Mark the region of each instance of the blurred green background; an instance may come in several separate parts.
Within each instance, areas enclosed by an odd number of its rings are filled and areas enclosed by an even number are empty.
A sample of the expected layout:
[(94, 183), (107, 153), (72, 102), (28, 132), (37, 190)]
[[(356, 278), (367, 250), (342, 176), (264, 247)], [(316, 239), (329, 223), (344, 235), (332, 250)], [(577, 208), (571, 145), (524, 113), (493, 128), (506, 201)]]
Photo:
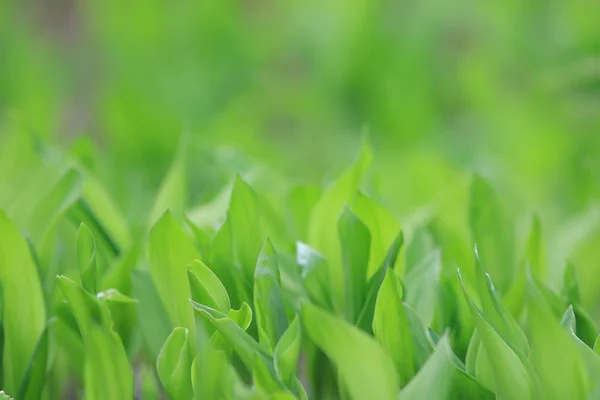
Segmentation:
[(353, 157), (366, 130), (376, 152), (371, 190), (403, 219), (431, 206), (451, 224), (464, 227), (468, 180), (474, 171), (488, 178), (517, 215), (535, 210), (542, 215), (547, 230), (565, 226), (575, 217), (587, 222), (592, 231), (600, 218), (597, 206), (600, 176), (600, 3), (574, 0), (480, 2), (468, 0), (393, 1), (235, 0), (141, 0), (11, 0), (0, 2), (0, 109), (4, 117), (0, 135), (5, 138), (32, 134), (68, 150), (110, 189), (124, 213), (136, 221), (148, 212), (157, 189), (173, 158), (183, 131), (191, 133), (189, 167), (190, 206), (211, 200), (236, 171), (247, 174), (257, 166), (267, 171), (261, 189), (268, 191), (293, 182), (321, 183), (336, 175)]

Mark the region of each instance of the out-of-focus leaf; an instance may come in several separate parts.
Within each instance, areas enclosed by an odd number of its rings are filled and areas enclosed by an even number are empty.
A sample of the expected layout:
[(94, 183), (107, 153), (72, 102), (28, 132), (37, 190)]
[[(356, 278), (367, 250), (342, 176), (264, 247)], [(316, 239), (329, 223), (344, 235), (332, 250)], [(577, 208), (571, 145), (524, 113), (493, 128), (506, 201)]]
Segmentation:
[(99, 290), (106, 290), (112, 288), (114, 288), (125, 294), (130, 294), (132, 290), (132, 274), (138, 260), (141, 246), (137, 243), (136, 243), (120, 255), (122, 256), (115, 260), (104, 274), (100, 282)]
[(475, 379), (464, 371), (458, 362), (450, 347), (448, 336), (445, 335), (440, 338), (434, 352), (414, 378), (400, 392), (399, 399), (404, 400), (411, 400), (428, 399), (432, 400), (457, 399), (494, 399), (494, 395), (479, 385)]
[(320, 306), (328, 310), (333, 311), (331, 295), (331, 282), (329, 265), (326, 259), (318, 252), (302, 242), (296, 242), (296, 251), (297, 263), (301, 270), (301, 279), (303, 280), (304, 286), (311, 300)]
[(16, 393), (27, 370), (27, 366), (33, 354), (46, 322), (44, 299), (38, 274), (27, 243), (16, 227), (0, 209), (0, 279), (4, 304), (2, 317), (3, 339), (3, 387), (10, 392)]
[[(94, 234), (98, 245), (99, 237), (99, 232), (103, 232), (105, 236), (116, 248), (118, 253), (129, 245), (131, 240), (129, 229), (126, 223), (127, 219), (122, 215), (114, 201), (100, 184), (90, 176), (86, 176), (84, 186), (84, 201), (78, 206), (85, 209), (88, 216), (93, 216), (93, 225), (89, 219), (83, 219)], [(97, 232), (95, 228), (99, 229)]]
[(563, 325), (571, 335), (577, 346), (586, 365), (587, 371), (591, 382), (595, 382), (600, 375), (600, 356), (590, 347), (585, 343), (576, 335), (577, 327), (577, 319), (572, 306), (569, 306), (561, 320), (561, 325)]
[(188, 149), (189, 136), (183, 133), (177, 153), (173, 162), (162, 182), (160, 187), (150, 215), (149, 224), (153, 225), (168, 208), (178, 218), (182, 217), (185, 210), (187, 197), (186, 176), (185, 160)]
[(254, 277), (254, 303), (260, 343), (273, 350), (281, 337), (287, 328), (288, 323), (284, 307), (283, 298), (280, 286), (280, 275), (278, 266), (277, 255), (270, 241), (268, 239), (260, 252), (256, 266)]
[(253, 189), (237, 175), (231, 195), (228, 214), (228, 221), (231, 238), (232, 250), (236, 260), (242, 271), (242, 278), (245, 284), (250, 286), (253, 278), (256, 261), (262, 245), (262, 240), (260, 226), (260, 211), (257, 196)]
[(191, 370), (194, 393), (194, 400), (214, 399), (235, 400), (234, 391), (241, 383), (234, 369), (228, 362), (223, 352), (216, 351), (209, 347), (204, 347), (196, 356), (193, 361)]
[(298, 362), (300, 354), (301, 338), (301, 332), (298, 317), (296, 317), (289, 326), (275, 347), (274, 354), (274, 362), (276, 374), (281, 381), (289, 387), (291, 386), (293, 378), (296, 376), (298, 368)]
[(498, 399), (531, 399), (535, 398), (535, 384), (527, 366), (524, 365), (525, 357), (516, 353), (515, 349), (511, 348), (485, 317), (481, 311), (475, 305), (468, 294), (461, 277), (461, 279), (464, 295), (468, 303), (483, 345), (488, 356), (492, 360), (491, 364), (495, 379), (495, 383), (496, 395)]
[[(368, 228), (371, 236), (371, 241), (369, 263), (367, 271), (367, 277), (369, 278), (374, 275), (382, 264), (387, 254), (389, 248), (393, 242), (400, 228), (400, 224), (394, 215), (382, 205), (361, 193), (359, 193), (354, 200), (352, 204), (352, 210), (357, 216)], [(402, 274), (403, 270), (402, 265), (396, 268), (398, 274)]]
[(199, 259), (200, 255), (183, 229), (176, 221), (171, 213), (167, 210), (151, 229), (148, 244), (148, 257), (150, 273), (157, 291), (171, 322), (172, 327), (178, 326), (188, 328), (191, 337), (195, 337), (195, 325), (193, 311), (189, 304), (191, 296), (187, 273), (187, 266), (195, 259)]
[(63, 174), (55, 185), (37, 204), (30, 217), (28, 225), (30, 235), (35, 243), (39, 243), (48, 231), (65, 212), (78, 199), (82, 192), (83, 186), (83, 181), (80, 173), (73, 169), (69, 169)]
[(356, 325), (368, 333), (371, 333), (376, 301), (379, 290), (388, 269), (392, 268), (396, 264), (397, 258), (402, 249), (404, 241), (403, 231), (399, 231), (389, 248), (385, 258), (380, 268), (367, 282), (366, 297), (361, 311), (357, 319)]
[(292, 224), (294, 235), (299, 240), (306, 241), (307, 232), (308, 228), (311, 211), (321, 196), (321, 190), (318, 186), (306, 185), (298, 185), (291, 188), (287, 198), (287, 204), (289, 208), (290, 222)]
[(423, 323), (417, 314), (415, 310), (411, 308), (407, 303), (403, 303), (410, 330), (412, 337), (414, 352), (414, 357), (417, 368), (417, 370), (426, 362), (433, 350), (432, 346)]
[(79, 270), (83, 287), (91, 293), (96, 293), (96, 283), (97, 279), (96, 274), (96, 245), (94, 237), (92, 233), (86, 225), (82, 222), (79, 228), (77, 242), (77, 255)]
[(163, 345), (170, 333), (169, 328), (171, 324), (169, 317), (162, 303), (150, 276), (146, 271), (134, 271), (132, 279), (132, 291), (134, 298), (139, 301), (137, 308), (138, 319), (141, 333), (144, 337), (153, 359), (156, 359)]
[(188, 329), (181, 327), (176, 327), (169, 336), (163, 346), (157, 360), (157, 369), (158, 375), (170, 398), (175, 399), (187, 400), (191, 398), (193, 393), (191, 377), (192, 355), (188, 335)]
[(68, 278), (60, 276), (58, 280), (63, 293), (69, 304), (82, 335), (85, 349), (84, 378), (85, 398), (96, 400), (111, 398), (131, 398), (133, 394), (133, 377), (126, 353), (120, 338), (111, 328), (109, 308)]
[(414, 350), (412, 341), (412, 337), (408, 320), (406, 316), (402, 302), (402, 287), (395, 273), (392, 269), (388, 269), (384, 280), (380, 288), (377, 298), (373, 321), (373, 333), (378, 340), (391, 356), (395, 364), (397, 372), (399, 376), (401, 386), (405, 385), (415, 374)]
[(529, 351), (527, 340), (522, 330), (512, 315), (504, 307), (496, 293), (490, 277), (485, 271), (481, 262), (477, 247), (475, 247), (475, 275), (483, 313), (485, 316), (494, 326), (508, 343), (518, 348), (521, 353), (527, 355)]
[(13, 400), (13, 398), (8, 395), (3, 391), (5, 390), (0, 390), (0, 399), (5, 400)]
[(20, 387), (17, 396), (18, 399), (29, 400), (36, 400), (42, 398), (43, 389), (46, 382), (46, 371), (48, 363), (49, 341), (49, 322), (39, 339), (29, 364), (27, 371), (20, 384)]
[(471, 184), (470, 192), (469, 219), (473, 242), (477, 243), (481, 257), (481, 261), (501, 290), (505, 289), (513, 278), (515, 269), (514, 250), (515, 243), (513, 227), (509, 220), (494, 191), (488, 183), (480, 176), (475, 176)]
[(335, 286), (343, 282), (344, 304), (343, 310), (346, 320), (352, 323), (356, 322), (365, 300), (367, 293), (367, 270), (369, 262), (369, 256), (371, 237), (368, 229), (349, 208), (345, 208), (338, 221), (338, 231), (342, 253), (342, 262), (343, 270), (342, 281), (337, 281), (335, 275), (331, 277)]
[(363, 332), (344, 321), (306, 302), (302, 308), (302, 321), (308, 336), (336, 365), (346, 388), (351, 397), (356, 400), (383, 399), (396, 399), (399, 391), (399, 383), (394, 363), (375, 340)]
[[(337, 227), (338, 218), (344, 206), (350, 203), (356, 194), (361, 180), (371, 162), (372, 156), (370, 146), (364, 141), (359, 157), (352, 167), (344, 173), (324, 191), (322, 196), (312, 210), (308, 226), (308, 244), (324, 255), (330, 264), (332, 280), (336, 282), (342, 282), (342, 262)], [(340, 307), (344, 297), (342, 283), (332, 285), (332, 298), (335, 307)]]
[(571, 263), (567, 263), (564, 273), (563, 278), (563, 294), (567, 299), (567, 301), (573, 304), (578, 304), (580, 301), (580, 293), (578, 281), (575, 266)]
[(206, 305), (223, 313), (227, 313), (231, 307), (229, 296), (225, 288), (217, 276), (205, 264), (198, 260), (194, 260), (188, 267), (188, 276), (192, 298), (196, 302)]
[(539, 216), (533, 216), (532, 224), (526, 249), (526, 262), (532, 275), (537, 279), (543, 280), (546, 279), (547, 271), (547, 260), (546, 249), (542, 235), (541, 222)]
[(439, 250), (436, 250), (405, 274), (403, 281), (406, 287), (406, 303), (412, 306), (425, 324), (428, 327), (433, 319), (440, 285), (441, 261), (441, 256)]
[(586, 367), (574, 341), (569, 337), (569, 333), (555, 318), (543, 295), (538, 289), (536, 284), (531, 281), (528, 288), (529, 301), (528, 318), (531, 347), (531, 361), (538, 373), (545, 398), (551, 399), (578, 398), (585, 398), (589, 392), (591, 384), (587, 377)]

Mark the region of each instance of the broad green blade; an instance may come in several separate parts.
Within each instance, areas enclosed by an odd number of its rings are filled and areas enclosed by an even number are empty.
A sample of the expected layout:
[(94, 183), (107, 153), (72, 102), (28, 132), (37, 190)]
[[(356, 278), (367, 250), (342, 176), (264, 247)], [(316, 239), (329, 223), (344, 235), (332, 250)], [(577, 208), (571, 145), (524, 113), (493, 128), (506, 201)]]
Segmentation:
[[(352, 323), (356, 323), (367, 296), (367, 271), (369, 259), (371, 237), (367, 228), (350, 209), (345, 208), (338, 221), (338, 233), (340, 241), (342, 254), (342, 279), (344, 291), (344, 305), (343, 309), (346, 320)], [(340, 277), (333, 275), (332, 279), (335, 285)]]
[(300, 356), (301, 338), (301, 332), (299, 319), (296, 316), (285, 332), (281, 337), (274, 350), (274, 362), (276, 374), (281, 381), (289, 387), (292, 385), (293, 379), (297, 375), (298, 367), (298, 361)]
[(333, 306), (331, 294), (332, 282), (331, 284), (330, 266), (326, 259), (318, 252), (302, 242), (296, 242), (296, 261), (301, 271), (300, 274), (306, 291), (311, 300), (316, 304), (328, 310), (333, 311)]
[(513, 227), (494, 191), (490, 185), (481, 176), (475, 176), (472, 181), (470, 190), (469, 219), (473, 243), (477, 244), (481, 257), (481, 261), (497, 284), (500, 290), (504, 290), (514, 278), (515, 270), (515, 264), (514, 251), (515, 243)]
[(252, 188), (238, 175), (236, 178), (231, 195), (228, 214), (228, 221), (231, 238), (232, 251), (236, 261), (242, 272), (242, 279), (244, 284), (252, 286), (252, 282), (257, 259), (262, 245), (262, 238), (260, 224), (260, 213), (258, 199), (256, 194)]
[(3, 369), (3, 386), (8, 392), (16, 393), (22, 380), (25, 375), (29, 361), (33, 355), (37, 344), (46, 323), (46, 317), (44, 301), (40, 280), (27, 243), (17, 228), (0, 209), (0, 280), (2, 287), (3, 306), (2, 323), (4, 340), (2, 361)]
[(164, 344), (158, 357), (156, 367), (159, 378), (171, 399), (176, 400), (189, 400), (192, 396), (192, 387), (191, 374), (192, 358), (191, 347), (189, 341), (189, 332), (186, 328), (176, 327), (171, 333)]
[(85, 223), (82, 222), (79, 228), (77, 242), (77, 256), (80, 276), (84, 288), (91, 293), (95, 293), (97, 284), (96, 259), (96, 244), (94, 236)]
[(178, 151), (172, 164), (162, 182), (155, 200), (154, 205), (150, 214), (149, 223), (150, 226), (156, 222), (166, 210), (170, 210), (173, 214), (179, 218), (183, 217), (187, 201), (186, 169), (185, 167), (186, 155), (188, 151), (189, 136), (183, 133)]
[(417, 374), (400, 393), (399, 400), (419, 400), (423, 399), (434, 400), (473, 399), (494, 399), (494, 395), (485, 389), (474, 380), (469, 374), (465, 373), (457, 363), (456, 359), (450, 347), (448, 336), (445, 335), (440, 338), (433, 354)]
[(225, 288), (217, 276), (205, 264), (198, 260), (194, 260), (188, 267), (188, 276), (192, 298), (195, 301), (201, 304), (204, 304), (223, 313), (227, 313), (231, 308), (229, 296)]
[(414, 308), (417, 313), (426, 326), (430, 325), (433, 319), (440, 286), (441, 260), (440, 250), (436, 250), (405, 274), (403, 279), (406, 289), (406, 294), (405, 296), (407, 304)]
[(591, 383), (588, 378), (585, 365), (576, 344), (571, 338), (569, 333), (554, 316), (543, 295), (538, 289), (536, 284), (530, 280), (528, 290), (529, 299), (528, 306), (528, 320), (531, 348), (531, 361), (538, 373), (545, 398), (552, 399), (585, 399), (591, 389)]
[[(352, 210), (363, 223), (368, 227), (371, 237), (369, 264), (367, 271), (367, 276), (369, 278), (375, 274), (385, 259), (389, 248), (393, 242), (400, 228), (400, 224), (394, 215), (386, 208), (372, 199), (361, 193), (359, 193), (354, 200), (351, 206)], [(397, 268), (397, 274), (402, 274), (402, 268)]]
[(374, 399), (389, 400), (396, 399), (399, 391), (399, 383), (394, 363), (379, 344), (373, 338), (339, 318), (306, 302), (302, 308), (302, 317), (303, 325), (308, 336), (336, 365), (346, 389), (353, 400), (367, 400)]
[(479, 309), (476, 307), (463, 284), (464, 296), (468, 303), (483, 345), (490, 360), (495, 380), (496, 395), (499, 400), (509, 399), (514, 400), (520, 399), (527, 400), (535, 398), (535, 383), (527, 366), (523, 363), (524, 357), (516, 353), (504, 340)]
[(195, 337), (195, 326), (193, 310), (189, 305), (191, 295), (188, 282), (187, 267), (194, 259), (199, 259), (200, 255), (185, 231), (177, 222), (171, 212), (166, 211), (151, 229), (148, 244), (148, 253), (149, 269), (155, 286), (163, 305), (169, 316), (172, 327), (184, 327), (188, 329), (191, 337)]
[(277, 258), (277, 255), (270, 241), (267, 239), (259, 255), (254, 276), (254, 304), (259, 337), (260, 343), (273, 350), (281, 337), (287, 328), (288, 322), (284, 307), (282, 291), (280, 285), (280, 276)]
[(343, 301), (342, 268), (340, 245), (338, 238), (337, 223), (340, 214), (346, 204), (350, 204), (357, 192), (361, 180), (371, 162), (372, 154), (369, 144), (364, 142), (357, 160), (352, 167), (345, 172), (323, 192), (322, 196), (312, 210), (308, 226), (308, 244), (324, 255), (330, 264), (333, 278), (332, 297), (336, 309), (340, 309)]
[(124, 346), (120, 338), (112, 329), (108, 307), (67, 277), (58, 277), (60, 287), (72, 310), (83, 339), (85, 352), (84, 375), (85, 399), (97, 400), (111, 398), (131, 398), (133, 394), (133, 376)]
[(17, 396), (18, 399), (29, 400), (36, 400), (42, 398), (43, 389), (46, 383), (47, 375), (46, 371), (48, 366), (49, 352), (49, 330), (51, 322), (49, 322), (46, 326), (37, 344), (33, 355), (31, 359), (26, 373), (20, 384), (20, 387)]
[(391, 356), (394, 362), (400, 381), (401, 386), (405, 385), (415, 374), (416, 368), (414, 349), (410, 327), (402, 302), (402, 287), (395, 273), (392, 269), (388, 269), (384, 280), (380, 287), (375, 308), (373, 323), (373, 334)]
[(165, 308), (162, 303), (150, 276), (146, 271), (134, 271), (132, 278), (132, 291), (134, 298), (140, 302), (136, 307), (140, 330), (151, 355), (152, 359), (156, 359), (163, 345), (170, 333), (169, 329), (171, 324), (170, 320)]

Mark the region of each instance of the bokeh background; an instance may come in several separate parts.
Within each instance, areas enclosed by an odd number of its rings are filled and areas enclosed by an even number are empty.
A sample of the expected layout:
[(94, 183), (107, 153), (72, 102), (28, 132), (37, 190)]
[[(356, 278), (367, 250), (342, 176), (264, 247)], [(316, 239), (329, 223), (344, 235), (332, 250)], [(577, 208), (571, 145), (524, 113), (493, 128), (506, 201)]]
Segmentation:
[[(283, 190), (288, 182), (322, 183), (334, 176), (353, 159), (365, 134), (374, 146), (373, 178), (368, 189), (404, 220), (433, 208), (451, 225), (466, 231), (467, 186), (473, 171), (489, 179), (513, 213), (523, 216), (534, 210), (541, 215), (551, 243), (590, 237), (583, 248), (599, 245), (600, 126), (600, 2), (585, 0), (513, 0), (494, 2), (463, 0), (325, 0), (101, 0), (7, 0), (0, 2), (0, 111), (3, 116), (0, 137), (4, 157), (26, 157), (11, 153), (11, 143), (29, 134), (67, 150), (106, 185), (132, 223), (145, 217), (184, 133), (188, 131), (190, 206), (210, 201), (221, 192), (223, 181), (233, 179), (234, 171), (257, 177), (254, 184), (265, 192)], [(17, 174), (6, 161), (2, 174)]]

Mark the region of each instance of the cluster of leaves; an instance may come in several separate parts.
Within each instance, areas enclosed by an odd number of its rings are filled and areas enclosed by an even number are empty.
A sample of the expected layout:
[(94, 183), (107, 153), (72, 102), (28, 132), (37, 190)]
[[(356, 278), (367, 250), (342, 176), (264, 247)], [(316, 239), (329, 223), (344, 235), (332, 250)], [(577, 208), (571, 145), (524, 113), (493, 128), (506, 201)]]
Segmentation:
[(326, 188), (305, 185), (293, 186), (278, 203), (258, 193), (240, 176), (213, 202), (191, 210), (186, 206), (185, 151), (181, 151), (164, 180), (144, 227), (137, 231), (129, 226), (102, 184), (77, 163), (41, 145), (33, 149), (21, 148), (21, 157), (36, 154), (28, 168), (1, 176), (0, 256), (2, 363), (0, 388), (15, 399), (61, 398), (70, 395), (93, 399), (159, 398), (165, 394), (171, 399), (488, 399), (589, 399), (600, 395), (600, 359), (596, 325), (582, 304), (575, 266), (567, 263), (561, 283), (548, 287), (548, 261), (540, 221), (534, 218), (523, 246), (518, 246), (517, 226), (484, 178), (474, 176), (467, 205), (470, 233), (467, 237), (451, 230), (433, 214), (402, 228), (397, 218), (382, 203), (358, 190), (373, 156), (365, 144), (356, 162)]

